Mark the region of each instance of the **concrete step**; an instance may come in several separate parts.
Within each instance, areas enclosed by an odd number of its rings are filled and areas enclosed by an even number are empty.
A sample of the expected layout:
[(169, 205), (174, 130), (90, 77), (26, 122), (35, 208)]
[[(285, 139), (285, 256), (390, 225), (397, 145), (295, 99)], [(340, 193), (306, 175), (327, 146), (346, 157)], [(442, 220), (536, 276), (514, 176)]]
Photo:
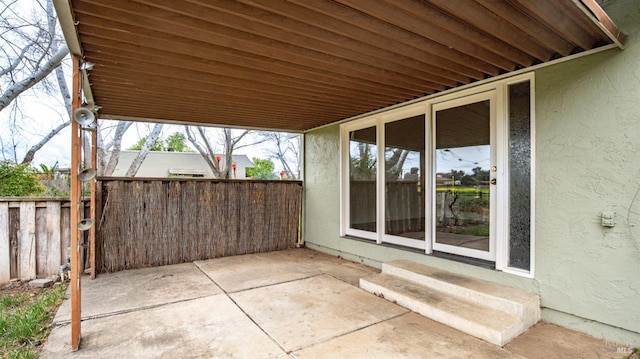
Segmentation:
[(437, 321), (496, 345), (503, 346), (539, 321), (540, 315), (539, 298), (534, 294), (521, 290), (467, 277), (406, 261), (396, 261), (383, 264), (382, 273), (359, 279), (361, 288)]
[(382, 264), (382, 273), (388, 274), (432, 288), (455, 296), (518, 316), (532, 325), (538, 322), (540, 318), (540, 301), (538, 296), (530, 292), (486, 281), (468, 277), (437, 269), (408, 261), (399, 260)]

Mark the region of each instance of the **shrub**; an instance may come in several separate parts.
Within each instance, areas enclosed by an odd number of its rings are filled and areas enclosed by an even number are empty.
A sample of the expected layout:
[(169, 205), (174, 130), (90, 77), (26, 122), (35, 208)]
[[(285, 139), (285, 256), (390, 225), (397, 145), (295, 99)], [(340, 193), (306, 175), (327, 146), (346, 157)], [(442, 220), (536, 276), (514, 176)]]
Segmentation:
[(38, 173), (35, 169), (30, 167), (26, 164), (18, 164), (8, 161), (2, 161), (0, 164), (0, 197), (13, 196), (39, 196), (43, 194), (45, 189), (39, 180)]

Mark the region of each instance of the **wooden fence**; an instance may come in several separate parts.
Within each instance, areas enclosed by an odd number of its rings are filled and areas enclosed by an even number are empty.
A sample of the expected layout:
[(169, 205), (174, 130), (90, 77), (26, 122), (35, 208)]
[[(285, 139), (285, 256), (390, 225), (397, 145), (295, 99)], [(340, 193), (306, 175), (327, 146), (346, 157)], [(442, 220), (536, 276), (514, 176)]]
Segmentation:
[(70, 208), (68, 199), (48, 198), (0, 198), (0, 283), (5, 283), (13, 279), (32, 279), (38, 277), (45, 277), (59, 273), (60, 266), (66, 263), (69, 254), (70, 232)]
[(96, 269), (97, 273), (172, 264), (219, 257), (285, 249), (295, 247), (298, 237), (302, 195), (302, 183), (297, 181), (255, 181), (172, 179), (101, 178), (98, 182), (97, 203), (98, 213), (96, 245)]
[[(172, 264), (219, 257), (294, 248), (298, 238), (302, 196), (302, 183), (297, 181), (245, 181), (165, 179), (103, 179), (98, 180), (97, 203), (96, 268), (98, 273)], [(70, 239), (70, 203), (68, 199), (46, 198), (0, 198), (0, 284), (15, 279), (30, 279), (58, 274), (61, 266), (68, 262)], [(80, 240), (83, 247), (81, 263), (88, 269), (89, 249), (88, 230)], [(89, 216), (88, 203), (85, 203), (85, 217)]]

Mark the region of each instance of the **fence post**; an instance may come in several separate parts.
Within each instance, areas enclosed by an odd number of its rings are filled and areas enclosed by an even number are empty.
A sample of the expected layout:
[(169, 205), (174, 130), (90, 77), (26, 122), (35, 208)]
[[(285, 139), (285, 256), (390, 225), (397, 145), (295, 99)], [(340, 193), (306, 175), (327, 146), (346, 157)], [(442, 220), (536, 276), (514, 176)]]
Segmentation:
[(35, 234), (36, 228), (35, 219), (35, 202), (20, 202), (20, 215), (19, 254), (19, 279), (32, 279), (36, 278), (36, 238)]
[(61, 226), (60, 224), (61, 202), (47, 202), (46, 225), (46, 233), (47, 239), (46, 252), (46, 266), (45, 273), (49, 274), (49, 275), (57, 273), (61, 264), (62, 264), (60, 247), (61, 243)]
[(0, 283), (6, 283), (10, 281), (10, 254), (9, 219), (9, 215), (8, 202), (0, 202)]

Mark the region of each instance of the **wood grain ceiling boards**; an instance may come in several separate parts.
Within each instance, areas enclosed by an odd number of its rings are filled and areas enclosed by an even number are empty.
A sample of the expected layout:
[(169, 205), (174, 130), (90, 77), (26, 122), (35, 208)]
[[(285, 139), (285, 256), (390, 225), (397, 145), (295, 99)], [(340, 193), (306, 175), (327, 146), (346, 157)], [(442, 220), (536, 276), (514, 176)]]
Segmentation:
[[(615, 42), (571, 0), (378, 0), (374, 1), (352, 0), (195, 0), (181, 1), (159, 0), (70, 0), (77, 29), (63, 28), (66, 36), (76, 31), (85, 60), (97, 64), (90, 72), (91, 91), (103, 117), (143, 119), (297, 131), (302, 131), (399, 103), (609, 44)], [(600, 7), (592, 0), (579, 0), (592, 6)]]

